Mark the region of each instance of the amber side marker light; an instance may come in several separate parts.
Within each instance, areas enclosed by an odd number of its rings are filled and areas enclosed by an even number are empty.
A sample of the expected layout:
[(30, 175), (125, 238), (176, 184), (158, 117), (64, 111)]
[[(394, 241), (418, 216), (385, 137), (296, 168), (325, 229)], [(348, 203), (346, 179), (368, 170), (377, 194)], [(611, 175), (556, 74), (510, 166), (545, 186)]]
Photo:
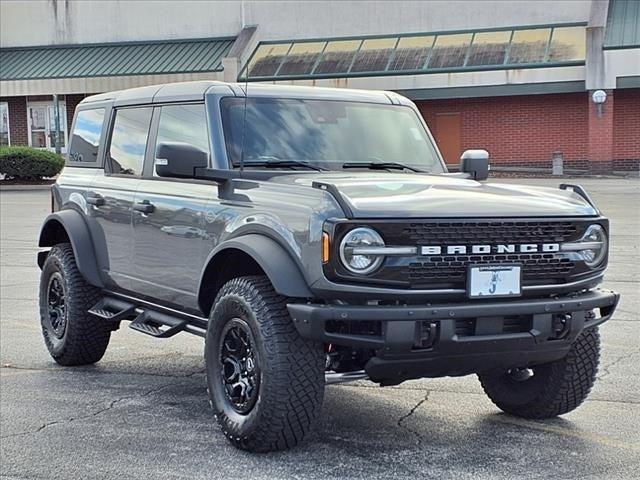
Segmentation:
[(329, 234), (323, 231), (322, 236), (322, 260), (323, 264), (325, 264), (329, 262), (330, 251), (330, 247)]

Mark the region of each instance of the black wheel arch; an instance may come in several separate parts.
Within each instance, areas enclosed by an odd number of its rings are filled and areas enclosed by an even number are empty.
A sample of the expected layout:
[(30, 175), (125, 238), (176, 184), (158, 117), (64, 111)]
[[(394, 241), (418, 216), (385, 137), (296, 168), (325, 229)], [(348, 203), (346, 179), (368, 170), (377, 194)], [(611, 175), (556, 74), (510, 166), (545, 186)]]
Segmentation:
[(217, 246), (211, 253), (201, 274), (198, 292), (198, 303), (201, 310), (205, 315), (209, 314), (214, 299), (218, 291), (226, 281), (239, 276), (252, 275), (267, 275), (277, 293), (286, 297), (301, 298), (313, 298), (314, 294), (310, 290), (299, 266), (289, 253), (277, 242), (273, 239), (264, 235), (252, 233), (228, 240)]
[[(88, 283), (97, 287), (104, 287), (100, 276), (93, 244), (87, 224), (80, 213), (72, 209), (68, 209), (53, 213), (46, 217), (40, 231), (38, 243), (38, 247), (51, 247), (60, 243), (71, 243), (78, 269)], [(38, 253), (38, 264), (41, 269), (48, 254), (48, 251)]]

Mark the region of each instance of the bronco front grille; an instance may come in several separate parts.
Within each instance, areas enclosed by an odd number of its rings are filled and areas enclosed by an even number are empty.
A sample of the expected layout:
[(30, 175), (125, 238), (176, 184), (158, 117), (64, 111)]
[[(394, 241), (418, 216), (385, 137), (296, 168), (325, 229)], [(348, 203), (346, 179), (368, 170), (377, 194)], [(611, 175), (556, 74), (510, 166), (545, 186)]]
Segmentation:
[[(336, 227), (334, 245), (338, 245), (345, 232), (354, 227), (366, 225), (376, 229), (382, 236), (387, 246), (418, 246), (418, 255), (387, 257), (382, 268), (365, 278), (350, 275), (338, 261), (325, 267), (326, 276), (335, 281), (352, 281), (362, 283), (386, 284), (396, 287), (414, 289), (467, 289), (468, 266), (483, 264), (518, 264), (522, 266), (522, 284), (526, 286), (568, 283), (574, 278), (590, 271), (576, 252), (518, 252), (498, 252), (495, 247), (500, 245), (545, 244), (560, 244), (579, 240), (593, 219), (535, 219), (430, 219), (426, 220), (349, 222), (339, 223)], [(490, 254), (471, 254), (471, 248), (475, 245), (487, 245), (492, 247)], [(446, 253), (446, 246), (467, 246), (466, 253)], [(421, 248), (428, 246), (442, 247), (439, 254), (424, 254)]]
[(417, 257), (417, 261), (411, 262), (403, 272), (412, 283), (439, 282), (459, 282), (465, 280), (468, 266), (472, 264), (521, 264), (523, 269), (523, 280), (547, 279), (551, 277), (562, 277), (570, 275), (575, 266), (574, 262), (560, 254), (552, 254), (547, 254), (472, 255)]
[(401, 238), (410, 239), (412, 243), (426, 245), (449, 244), (506, 243), (529, 243), (562, 242), (575, 238), (577, 229), (576, 223), (569, 221), (466, 221), (462, 222), (440, 222), (410, 223), (405, 225), (401, 232)]

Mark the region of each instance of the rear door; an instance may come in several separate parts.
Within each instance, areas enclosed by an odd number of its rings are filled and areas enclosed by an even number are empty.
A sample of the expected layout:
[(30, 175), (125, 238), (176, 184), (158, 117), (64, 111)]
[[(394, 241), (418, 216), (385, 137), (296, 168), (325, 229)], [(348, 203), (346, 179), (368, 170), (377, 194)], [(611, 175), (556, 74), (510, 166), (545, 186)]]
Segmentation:
[(105, 170), (96, 176), (87, 197), (87, 201), (90, 214), (92, 235), (99, 255), (98, 259), (100, 268), (112, 282), (112, 287), (129, 290), (131, 286), (131, 276), (135, 273), (132, 261), (133, 242), (132, 211), (134, 199), (142, 174), (149, 135), (153, 106), (119, 108), (113, 111), (107, 142), (105, 157)]
[(156, 147), (162, 142), (178, 142), (187, 143), (209, 153), (210, 148), (205, 108), (203, 103), (173, 104), (156, 107), (154, 114), (152, 144), (147, 166), (136, 193), (133, 215), (133, 228), (135, 243), (132, 262), (135, 266), (135, 276), (132, 287), (136, 292), (152, 299), (184, 307), (196, 309), (199, 277), (206, 260), (212, 240), (206, 230), (207, 206), (211, 200), (217, 198), (217, 186), (210, 182), (185, 179), (177, 179), (158, 177), (154, 169)]

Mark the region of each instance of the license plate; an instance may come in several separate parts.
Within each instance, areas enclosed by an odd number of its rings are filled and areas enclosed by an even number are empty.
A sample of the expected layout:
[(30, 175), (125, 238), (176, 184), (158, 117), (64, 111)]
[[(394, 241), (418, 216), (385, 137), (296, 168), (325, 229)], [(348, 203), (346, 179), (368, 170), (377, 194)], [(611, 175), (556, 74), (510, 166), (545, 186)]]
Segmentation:
[(498, 297), (517, 296), (521, 295), (521, 265), (480, 265), (470, 267), (468, 277), (468, 295), (473, 298), (484, 297)]

